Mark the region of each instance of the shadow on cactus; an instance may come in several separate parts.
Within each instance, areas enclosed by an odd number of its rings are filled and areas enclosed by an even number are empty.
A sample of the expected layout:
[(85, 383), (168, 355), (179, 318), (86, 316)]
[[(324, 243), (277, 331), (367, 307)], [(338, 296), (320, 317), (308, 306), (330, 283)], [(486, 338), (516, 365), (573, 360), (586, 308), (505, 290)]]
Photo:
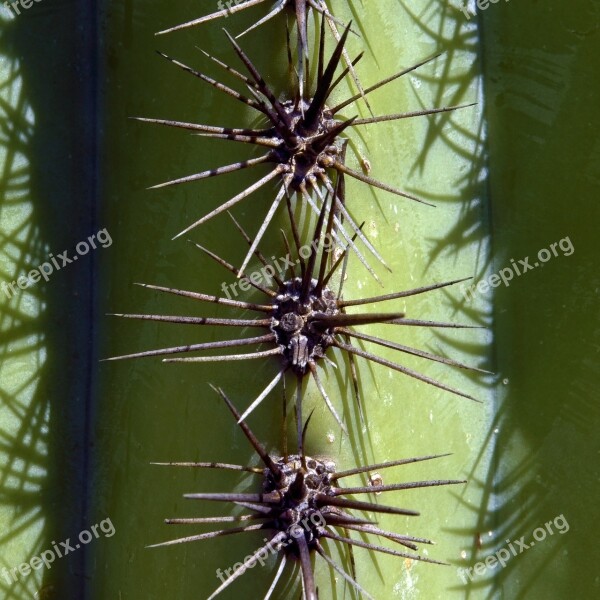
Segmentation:
[[(182, 324), (264, 329), (264, 333), (258, 336), (221, 341), (176, 346), (113, 357), (106, 360), (116, 360), (168, 355), (253, 345), (259, 347), (250, 353), (168, 358), (162, 362), (204, 363), (209, 362), (233, 362), (243, 360), (260, 360), (277, 356), (280, 360), (280, 367), (274, 378), (244, 412), (242, 418), (246, 418), (267, 397), (289, 370), (297, 376), (297, 434), (301, 433), (302, 414), (301, 405), (301, 380), (308, 375), (312, 377), (323, 399), (340, 427), (347, 433), (346, 427), (334, 407), (321, 381), (317, 366), (322, 361), (334, 363), (326, 354), (330, 348), (338, 349), (349, 358), (357, 405), (361, 405), (357, 375), (354, 361), (357, 356), (459, 396), (474, 400), (470, 395), (407, 367), (378, 356), (353, 344), (353, 340), (391, 349), (427, 360), (482, 373), (487, 372), (436, 354), (359, 332), (354, 328), (371, 324), (385, 324), (396, 327), (453, 328), (473, 328), (472, 326), (406, 318), (403, 312), (369, 312), (347, 313), (347, 309), (428, 293), (464, 281), (460, 279), (374, 297), (347, 300), (342, 297), (349, 249), (336, 248), (332, 238), (335, 209), (331, 200), (326, 196), (319, 214), (310, 245), (302, 245), (291, 199), (286, 197), (297, 259), (291, 260), (292, 251), (285, 235), (287, 273), (279, 275), (257, 248), (253, 251), (264, 266), (262, 274), (272, 280), (272, 287), (264, 286), (254, 272), (250, 277), (243, 276), (240, 281), (253, 287), (267, 298), (263, 304), (220, 297), (191, 291), (144, 284), (138, 284), (149, 289), (197, 300), (260, 313), (261, 317), (253, 319), (231, 319), (150, 314), (115, 314), (119, 317)], [(216, 254), (196, 244), (198, 248), (229, 271), (240, 277), (240, 271)], [(254, 246), (251, 237), (233, 220), (248, 244)], [(341, 177), (334, 193), (339, 194), (343, 186)], [(336, 292), (333, 288), (332, 279), (334, 275), (339, 282)], [(271, 347), (260, 349), (263, 344)]]
[[(219, 469), (248, 472), (262, 478), (261, 491), (257, 493), (192, 493), (184, 496), (189, 499), (228, 503), (245, 508), (250, 512), (237, 516), (166, 519), (167, 524), (180, 525), (198, 525), (220, 523), (243, 523), (239, 526), (184, 537), (149, 546), (153, 548), (187, 543), (242, 533), (261, 532), (267, 533), (264, 542), (255, 552), (231, 568), (216, 571), (222, 583), (210, 596), (208, 600), (213, 599), (258, 562), (263, 566), (270, 553), (278, 556), (279, 564), (265, 600), (271, 598), (288, 562), (299, 564), (304, 599), (316, 600), (318, 596), (311, 555), (315, 553), (325, 561), (334, 575), (340, 575), (353, 589), (364, 597), (372, 599), (371, 595), (358, 583), (354, 572), (349, 573), (329, 556), (326, 543), (337, 543), (347, 548), (351, 556), (353, 547), (361, 548), (406, 559), (437, 564), (446, 564), (417, 554), (420, 544), (432, 544), (429, 540), (396, 533), (380, 529), (373, 520), (355, 515), (353, 511), (409, 516), (419, 516), (417, 511), (353, 499), (349, 496), (461, 484), (466, 482), (461, 480), (439, 480), (417, 481), (385, 485), (377, 483), (352, 487), (340, 487), (339, 482), (345, 478), (387, 468), (440, 458), (447, 455), (434, 455), (411, 458), (371, 465), (338, 472), (334, 461), (307, 456), (304, 451), (304, 436), (310, 420), (310, 415), (304, 426), (299, 441), (298, 455), (271, 456), (252, 432), (236, 408), (221, 389), (213, 388), (219, 393), (262, 461), (264, 468), (220, 463), (158, 463), (165, 466)], [(385, 538), (413, 552), (399, 551), (365, 541), (367, 534)], [(350, 537), (352, 533), (359, 534), (361, 539)]]
[[(342, 136), (346, 128), (447, 112), (473, 105), (469, 104), (359, 119), (341, 117), (340, 112), (362, 97), (360, 93), (330, 108), (326, 104), (332, 92), (348, 72), (348, 67), (336, 78), (335, 74), (341, 59), (349, 28), (344, 31), (326, 66), (324, 56), (324, 31), (322, 27), (319, 46), (317, 76), (314, 94), (311, 98), (298, 89), (293, 98), (280, 100), (266, 82), (258, 70), (232, 37), (226, 34), (251, 77), (246, 76), (213, 57), (209, 57), (244, 84), (251, 96), (247, 96), (167, 56), (163, 56), (181, 68), (255, 110), (265, 118), (269, 126), (262, 129), (236, 129), (170, 120), (142, 118), (137, 120), (196, 132), (199, 136), (233, 141), (256, 146), (267, 151), (262, 156), (189, 175), (156, 185), (152, 189), (192, 182), (261, 165), (276, 165), (270, 171), (244, 190), (194, 222), (174, 237), (179, 237), (236, 205), (274, 179), (281, 178), (282, 185), (270, 207), (240, 269), (242, 273), (287, 193), (296, 191), (317, 213), (319, 200), (323, 203), (323, 193), (327, 191), (334, 196), (337, 215), (334, 220), (337, 232), (348, 242), (355, 233), (368, 250), (385, 266), (384, 260), (363, 234), (341, 198), (334, 194), (331, 173), (345, 174), (364, 183), (416, 202), (429, 204), (415, 196), (374, 179), (345, 165), (345, 150), (348, 140)], [(366, 89), (365, 95), (434, 60), (439, 53)], [(375, 275), (352, 241), (351, 246), (365, 266)], [(347, 232), (341, 220), (346, 220), (351, 232)], [(316, 200), (311, 197), (310, 191), (314, 191)]]
[[(237, 35), (236, 39), (255, 29), (274, 18), (287, 9), (292, 9), (295, 16), (297, 28), (297, 70), (299, 86), (303, 90), (305, 67), (308, 73), (309, 45), (308, 23), (313, 10), (322, 15), (322, 26), (326, 22), (337, 43), (341, 37), (337, 27), (340, 23), (332, 14), (325, 0), (278, 0), (265, 16), (261, 18), (243, 32)], [(220, 0), (218, 6), (220, 10), (164, 30), (156, 34), (161, 35), (193, 27), (238, 13), (259, 4), (263, 4), (266, 0), (233, 1), (227, 2)], [(350, 74), (362, 97), (364, 97), (364, 93), (353, 64), (345, 50), (343, 54), (344, 60)], [(288, 46), (289, 44), (289, 30), (288, 32)]]

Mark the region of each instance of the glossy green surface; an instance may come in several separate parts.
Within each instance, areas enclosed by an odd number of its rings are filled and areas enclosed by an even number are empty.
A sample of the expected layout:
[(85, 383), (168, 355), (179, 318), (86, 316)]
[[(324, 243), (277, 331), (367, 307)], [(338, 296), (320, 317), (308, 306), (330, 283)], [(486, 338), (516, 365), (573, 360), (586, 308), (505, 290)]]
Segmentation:
[[(497, 523), (496, 544), (506, 546), (505, 539), (537, 542), (535, 546), (513, 558), (503, 570), (492, 569), (475, 579), (474, 597), (484, 585), (507, 598), (594, 598), (599, 592), (595, 539), (599, 520), (591, 505), (599, 495), (598, 438), (598, 310), (597, 234), (600, 169), (597, 100), (600, 90), (598, 78), (592, 75), (600, 50), (598, 2), (540, 5), (521, 3), (491, 7), (483, 16), (485, 91), (490, 140), (490, 188), (495, 272), (529, 256), (533, 269), (495, 290), (495, 327), (498, 373), (509, 381), (492, 430), (498, 429), (495, 488), (498, 494), (480, 508), (480, 523)], [(534, 530), (563, 515), (569, 530), (542, 539), (534, 540)], [(555, 257), (551, 245), (562, 240), (566, 255), (558, 246)]]
[[(372, 166), (371, 175), (436, 203), (429, 208), (350, 182), (347, 202), (394, 272), (378, 268), (383, 290), (356, 260), (351, 261), (345, 297), (368, 296), (471, 275), (477, 282), (523, 258), (568, 237), (575, 251), (566, 257), (561, 249), (545, 265), (493, 290), (466, 301), (458, 288), (379, 305), (385, 310), (405, 310), (409, 317), (493, 326), (493, 331), (435, 332), (427, 329), (370, 327), (364, 331), (496, 371), (497, 376), (481, 379), (386, 350), (378, 353), (474, 395), (484, 403), (476, 404), (379, 367), (360, 366), (366, 421), (361, 425), (343, 360), (336, 374), (327, 366), (326, 388), (351, 429), (345, 439), (311, 383), (306, 391), (306, 412), (316, 407), (307, 442), (309, 453), (331, 457), (342, 467), (432, 453), (453, 452), (451, 457), (383, 472), (384, 483), (435, 478), (468, 478), (468, 486), (392, 492), (377, 500), (422, 511), (421, 518), (380, 518), (382, 528), (436, 540), (426, 555), (452, 564), (444, 568), (356, 551), (358, 581), (377, 599), (596, 597), (594, 501), (598, 496), (597, 328), (594, 323), (598, 284), (594, 266), (595, 202), (600, 173), (595, 107), (599, 89), (592, 58), (598, 55), (598, 11), (582, 0), (567, 8), (520, 3), (490, 5), (478, 22), (440, 0), (413, 14), (397, 0), (370, 2), (331, 0), (333, 10), (343, 22), (352, 18), (363, 39), (350, 36), (351, 56), (368, 47), (358, 70), (365, 87), (440, 50), (446, 50), (434, 63), (371, 95), (376, 115), (480, 100), (479, 106), (431, 120), (421, 118), (364, 127), (356, 146)], [(223, 283), (235, 280), (184, 240), (169, 241), (177, 232), (266, 171), (245, 172), (168, 190), (146, 190), (154, 183), (250, 157), (249, 148), (129, 121), (130, 116), (170, 118), (237, 127), (251, 125), (253, 116), (228, 98), (153, 54), (157, 48), (220, 79), (224, 76), (194, 46), (239, 66), (219, 27), (241, 32), (264, 9), (158, 39), (154, 31), (215, 9), (216, 3), (108, 2), (100, 14), (98, 37), (99, 74), (94, 73), (94, 22), (88, 10), (69, 2), (43, 1), (3, 28), (3, 130), (2, 281), (10, 280), (106, 226), (114, 243), (53, 275), (48, 283), (1, 301), (1, 482), (2, 566), (11, 567), (109, 517), (116, 531), (33, 575), (0, 586), (7, 598), (100, 598), (206, 598), (219, 583), (214, 570), (230, 567), (260, 545), (261, 535), (205, 541), (168, 548), (146, 549), (146, 545), (209, 529), (164, 525), (163, 518), (228, 514), (228, 509), (182, 499), (184, 492), (255, 490), (251, 477), (157, 467), (149, 462), (211, 460), (256, 465), (256, 456), (207, 382), (220, 384), (240, 408), (247, 406), (276, 374), (277, 361), (215, 365), (165, 365), (159, 359), (97, 364), (100, 357), (177, 344), (223, 339), (235, 332), (108, 318), (106, 312), (140, 312), (202, 316), (241, 316), (231, 311), (158, 294), (131, 284), (145, 282), (218, 294)], [(279, 92), (287, 87), (282, 17), (241, 39), (244, 47)], [(537, 529), (561, 514), (570, 526), (509, 561), (505, 569), (489, 568), (465, 585), (458, 572)], [(239, 265), (246, 246), (224, 216), (188, 236)], [(272, 452), (281, 450), (281, 395), (271, 394), (248, 421)], [(263, 598), (275, 571), (274, 562), (245, 574), (221, 598)], [(234, 213), (253, 233), (273, 196), (266, 189), (238, 205)], [(321, 598), (350, 598), (354, 595), (321, 564), (317, 569)], [(285, 254), (274, 226), (263, 249), (268, 256)], [(298, 598), (293, 587), (283, 587), (275, 598)], [(21, 138), (6, 134), (16, 122)]]
[[(97, 428), (99, 500), (116, 525), (121, 544), (101, 548), (96, 560), (112, 574), (96, 587), (96, 597), (207, 596), (219, 583), (214, 570), (228, 568), (256, 548), (264, 536), (257, 534), (158, 549), (143, 549), (143, 545), (208, 530), (189, 526), (164, 526), (162, 518), (222, 514), (223, 508), (181, 499), (185, 492), (254, 489), (248, 481), (231, 474), (195, 473), (148, 465), (149, 461), (216, 460), (247, 463), (253, 455), (232, 419), (206, 384), (219, 383), (239, 407), (247, 407), (276, 373), (277, 361), (223, 365), (164, 365), (157, 359), (101, 365), (102, 399)], [(171, 314), (239, 316), (232, 311), (169, 298), (126, 284), (139, 281), (214, 293), (233, 278), (223, 269), (208, 262), (192, 245), (168, 239), (207, 211), (266, 173), (264, 169), (165, 190), (144, 190), (148, 185), (248, 157), (248, 148), (126, 121), (126, 116), (141, 115), (231, 126), (246, 126), (251, 119), (235, 102), (151, 54), (157, 43), (179, 59), (219, 75), (194, 47), (195, 43), (234, 65), (239, 65), (217, 25), (155, 40), (148, 33), (164, 23), (160, 14), (150, 11), (129, 39), (113, 14), (108, 17), (114, 25), (107, 40), (108, 69), (107, 122), (122, 124), (107, 130), (106, 147), (114, 150), (109, 165), (119, 166), (107, 174), (107, 220), (121, 259), (108, 267), (106, 310)], [(381, 288), (357, 261), (351, 260), (345, 296), (368, 296), (474, 274), (486, 254), (485, 225), (458, 254), (465, 203), (471, 219), (484, 220), (476, 171), (481, 168), (480, 112), (475, 108), (438, 121), (419, 119), (364, 127), (357, 146), (372, 165), (372, 176), (440, 202), (434, 209), (350, 182), (348, 186), (348, 205), (389, 262), (394, 274), (378, 269), (385, 287)], [(337, 376), (327, 367), (326, 387), (351, 428), (345, 440), (311, 383), (308, 388), (304, 411), (316, 410), (307, 441), (309, 452), (334, 458), (341, 468), (423, 454), (453, 452), (453, 457), (384, 472), (384, 482), (466, 477), (474, 464), (492, 406), (487, 389), (449, 368), (374, 348), (378, 353), (478, 396), (487, 403), (478, 405), (377, 366), (360, 368), (367, 424), (360, 425), (342, 360)], [(379, 114), (474, 101), (477, 95), (474, 33), (468, 46), (453, 40), (461, 23), (443, 23), (434, 15), (428, 25), (442, 28), (450, 50), (435, 63), (372, 95), (373, 109)], [(436, 540), (437, 546), (424, 550), (432, 558), (454, 562), (471, 542), (474, 518), (469, 506), (478, 504), (481, 491), (475, 483), (467, 487), (427, 489), (387, 494), (386, 502), (422, 511), (422, 518), (380, 518), (382, 527)], [(407, 14), (390, 1), (368, 11), (357, 6), (354, 17), (370, 47), (359, 69), (365, 87), (436, 52), (440, 45)], [(358, 579), (376, 598), (439, 596), (460, 583), (454, 568), (420, 564), (393, 557), (372, 558), (366, 551), (356, 550)], [(108, 320), (103, 327), (105, 355), (221, 338), (234, 333), (183, 326)], [(478, 366), (486, 366), (490, 335), (480, 331), (440, 333), (421, 328), (405, 328), (385, 333), (384, 326), (368, 330), (420, 348), (438, 349)], [(381, 305), (381, 310), (406, 310), (411, 317), (482, 324), (485, 315), (459, 310), (459, 289)], [(253, 60), (280, 92), (285, 71), (282, 48), (281, 20), (242, 39)], [(238, 264), (245, 252), (244, 244), (225, 216), (191, 232), (190, 237)], [(270, 395), (248, 420), (267, 447), (280, 451), (281, 392)], [(251, 571), (222, 597), (262, 597), (274, 572), (274, 565)], [(233, 211), (249, 231), (256, 231), (273, 193), (268, 189), (252, 196)], [(318, 566), (321, 598), (333, 597), (328, 569)], [(264, 254), (280, 256), (283, 248), (275, 229), (266, 240)], [(243, 19), (231, 18), (226, 27), (241, 31)], [(337, 597), (350, 596), (343, 582), (337, 582)], [(350, 42), (351, 56), (363, 46), (358, 37)], [(339, 16), (346, 21), (351, 14), (341, 5)], [(168, 22), (190, 16), (183, 9)], [(486, 464), (484, 458), (478, 467), (483, 480)], [(452, 143), (463, 145), (466, 152), (458, 154)], [(445, 85), (449, 73), (459, 84)], [(343, 86), (338, 97), (348, 97)]]
[[(62, 267), (62, 258), (46, 284), (41, 280), (8, 296), (3, 290), (0, 296), (0, 566), (13, 571), (7, 578), (1, 570), (0, 595), (5, 598), (78, 598), (83, 591), (85, 551), (81, 549), (50, 564), (50, 569), (14, 571), (20, 565), (90, 526), (86, 487), (89, 440), (87, 433), (93, 396), (94, 328), (93, 267), (101, 254), (108, 259), (109, 247)], [(77, 244), (102, 227), (95, 221), (94, 164), (95, 129), (94, 52), (88, 41), (93, 21), (87, 5), (66, 2), (36, 4), (13, 20), (2, 7), (0, 46), (0, 282), (10, 284), (64, 251), (72, 258)]]

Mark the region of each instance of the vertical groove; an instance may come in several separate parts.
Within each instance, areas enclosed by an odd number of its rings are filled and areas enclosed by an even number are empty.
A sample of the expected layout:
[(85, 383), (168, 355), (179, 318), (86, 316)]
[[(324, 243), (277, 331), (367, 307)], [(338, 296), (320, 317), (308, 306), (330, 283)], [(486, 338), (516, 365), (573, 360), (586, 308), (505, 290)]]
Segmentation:
[[(80, 40), (82, 63), (80, 67), (84, 74), (82, 96), (84, 104), (85, 126), (82, 139), (86, 140), (84, 170), (89, 196), (87, 200), (88, 208), (87, 227), (90, 235), (98, 231), (99, 198), (101, 197), (101, 173), (99, 159), (100, 129), (99, 125), (102, 121), (102, 112), (99, 103), (100, 72), (99, 61), (101, 43), (98, 23), (103, 4), (81, 0), (79, 4)], [(91, 487), (92, 478), (90, 471), (92, 467), (91, 452), (93, 418), (95, 413), (97, 363), (98, 365), (96, 316), (97, 306), (97, 291), (102, 287), (96, 285), (98, 274), (98, 254), (92, 250), (88, 264), (87, 307), (88, 338), (89, 342), (87, 357), (83, 435), (82, 479), (83, 491), (81, 505), (81, 521), (80, 532), (92, 526), (89, 497), (92, 492)], [(92, 596), (86, 583), (88, 579), (88, 568), (91, 562), (89, 547), (94, 546), (82, 544), (81, 549), (81, 561), (83, 574), (79, 579), (79, 597), (84, 600)]]

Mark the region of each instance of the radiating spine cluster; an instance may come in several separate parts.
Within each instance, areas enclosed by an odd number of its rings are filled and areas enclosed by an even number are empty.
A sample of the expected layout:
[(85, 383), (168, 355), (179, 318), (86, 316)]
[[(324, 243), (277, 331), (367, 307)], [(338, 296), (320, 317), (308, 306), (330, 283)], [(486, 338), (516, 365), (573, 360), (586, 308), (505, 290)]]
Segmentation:
[[(265, 543), (237, 566), (226, 571), (221, 584), (209, 598), (211, 600), (249, 569), (261, 557), (268, 557), (268, 548), (274, 548), (281, 555), (280, 564), (266, 597), (269, 598), (281, 575), (283, 566), (289, 558), (300, 562), (304, 598), (315, 600), (318, 596), (310, 554), (313, 550), (326, 562), (335, 574), (339, 574), (364, 598), (373, 598), (355, 579), (328, 555), (325, 545), (326, 541), (342, 543), (350, 549), (356, 547), (411, 560), (440, 564), (444, 563), (416, 554), (419, 544), (432, 544), (430, 540), (383, 530), (373, 520), (360, 517), (353, 511), (409, 516), (419, 516), (417, 511), (353, 499), (349, 496), (460, 484), (465, 481), (451, 480), (415, 481), (385, 485), (373, 485), (349, 487), (340, 486), (340, 480), (359, 474), (440, 458), (448, 455), (434, 455), (404, 459), (337, 472), (334, 461), (312, 458), (304, 453), (304, 438), (310, 417), (299, 438), (299, 454), (276, 457), (270, 455), (252, 432), (223, 390), (215, 388), (237, 421), (241, 429), (262, 461), (264, 469), (239, 465), (212, 463), (165, 463), (169, 466), (247, 471), (263, 477), (259, 493), (196, 493), (185, 495), (188, 499), (227, 503), (243, 507), (249, 512), (235, 517), (167, 519), (167, 524), (207, 524), (237, 522), (250, 524), (179, 538), (152, 546), (158, 547), (198, 541), (224, 536), (259, 531), (270, 533), (271, 538), (265, 538)], [(349, 537), (351, 531), (385, 538), (411, 551), (395, 550), (371, 542)]]
[[(355, 499), (350, 496), (465, 483), (457, 480), (417, 481), (384, 485), (379, 479), (362, 486), (341, 487), (340, 479), (445, 456), (435, 455), (405, 459), (340, 471), (333, 460), (312, 457), (305, 452), (305, 436), (312, 415), (303, 418), (303, 378), (310, 377), (339, 427), (348, 435), (345, 419), (336, 411), (319, 374), (319, 364), (332, 361), (330, 349), (335, 349), (348, 360), (355, 398), (362, 417), (357, 359), (365, 359), (456, 395), (475, 400), (471, 396), (439, 380), (362, 348), (365, 343), (457, 368), (484, 372), (450, 358), (362, 332), (364, 325), (385, 324), (394, 333), (408, 327), (457, 329), (471, 326), (409, 318), (402, 312), (353, 312), (357, 308), (432, 292), (462, 282), (464, 278), (368, 298), (344, 299), (343, 288), (349, 255), (354, 254), (375, 278), (379, 280), (365, 255), (365, 250), (386, 266), (383, 258), (363, 232), (363, 225), (352, 216), (352, 202), (347, 203), (345, 176), (421, 204), (429, 204), (411, 194), (369, 177), (366, 161), (362, 173), (346, 166), (347, 130), (364, 125), (447, 112), (473, 105), (443, 107), (367, 118), (340, 116), (343, 110), (362, 100), (370, 110), (367, 95), (435, 59), (438, 53), (364, 90), (354, 69), (363, 54), (351, 61), (345, 47), (352, 25), (341, 28), (325, 0), (278, 0), (246, 33), (293, 6), (297, 26), (296, 67), (287, 31), (289, 66), (297, 72), (297, 87), (280, 98), (231, 34), (225, 32), (247, 74), (241, 72), (204, 51), (205, 55), (244, 87), (243, 93), (174, 59), (164, 56), (178, 67), (256, 111), (268, 123), (264, 128), (233, 128), (146, 117), (137, 120), (195, 132), (202, 137), (229, 140), (261, 148), (264, 153), (257, 158), (202, 171), (159, 184), (153, 188), (184, 184), (261, 165), (272, 165), (267, 174), (181, 231), (175, 238), (225, 212), (249, 248), (238, 268), (204, 246), (195, 245), (207, 256), (263, 295), (263, 301), (237, 300), (194, 291), (143, 284), (148, 289), (257, 314), (257, 318), (222, 318), (133, 313), (115, 315), (124, 318), (183, 324), (259, 330), (254, 336), (146, 350), (107, 359), (114, 360), (162, 356), (164, 362), (202, 363), (247, 360), (279, 360), (277, 374), (241, 414), (221, 388), (215, 388), (263, 463), (261, 468), (223, 463), (162, 463), (171, 466), (219, 469), (252, 473), (263, 480), (251, 493), (194, 493), (186, 496), (191, 499), (229, 503), (249, 511), (239, 516), (168, 519), (169, 524), (200, 525), (215, 523), (238, 523), (232, 527), (175, 539), (155, 546), (178, 544), (255, 531), (270, 535), (250, 558), (255, 562), (274, 546), (281, 559), (265, 600), (272, 597), (287, 561), (298, 562), (304, 599), (318, 599), (311, 554), (320, 556), (336, 575), (340, 575), (359, 596), (372, 598), (356, 579), (351, 548), (358, 547), (409, 559), (443, 564), (417, 554), (419, 544), (430, 544), (429, 540), (383, 530), (361, 512), (415, 516), (418, 512)], [(280, 454), (270, 454), (247, 426), (246, 417), (268, 398), (289, 371), (297, 378), (295, 406), (297, 452), (289, 455), (285, 436)], [(253, 256), (268, 267), (260, 246), (278, 209), (287, 210), (291, 242), (283, 231), (283, 242), (289, 256), (295, 254), (286, 272), (270, 271), (271, 282), (258, 282), (244, 274)], [(229, 210), (276, 179), (281, 183), (256, 235), (249, 235)], [(158, 32), (165, 33), (188, 28), (264, 4), (265, 0), (219, 3), (219, 11)], [(310, 93), (308, 23), (311, 10), (320, 16), (315, 86)], [(334, 89), (349, 75), (359, 92), (334, 106), (327, 104)], [(332, 559), (326, 548), (327, 541), (340, 543), (349, 550), (350, 573)], [(211, 600), (250, 568), (246, 560), (225, 575)], [(310, 237), (304, 241), (296, 214), (300, 208), (314, 221)], [(369, 533), (409, 549), (398, 551), (364, 540)], [(337, 42), (328, 61), (325, 56), (326, 25)], [(231, 353), (231, 349), (253, 347), (249, 352)], [(310, 254), (303, 256), (303, 248), (310, 247)]]

